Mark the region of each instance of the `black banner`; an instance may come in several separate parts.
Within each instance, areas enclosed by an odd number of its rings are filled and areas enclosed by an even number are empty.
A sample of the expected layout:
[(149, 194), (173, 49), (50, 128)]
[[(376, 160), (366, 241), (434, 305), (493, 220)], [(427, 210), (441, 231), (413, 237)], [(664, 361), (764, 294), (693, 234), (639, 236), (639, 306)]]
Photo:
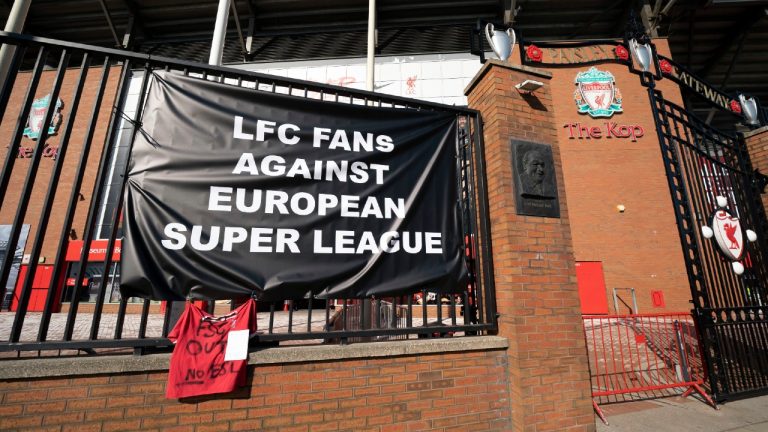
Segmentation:
[(158, 73), (150, 87), (141, 130), (133, 144), (125, 199), (121, 289), (122, 295), (177, 301), (186, 297), (224, 299), (253, 294), (263, 300), (299, 299), (314, 294), (321, 298), (403, 295), (422, 289), (443, 292), (458, 291), (465, 286), (466, 269), (463, 252), (456, 159), (456, 117), (454, 113), (384, 108), (326, 102), (264, 92), (167, 73)]

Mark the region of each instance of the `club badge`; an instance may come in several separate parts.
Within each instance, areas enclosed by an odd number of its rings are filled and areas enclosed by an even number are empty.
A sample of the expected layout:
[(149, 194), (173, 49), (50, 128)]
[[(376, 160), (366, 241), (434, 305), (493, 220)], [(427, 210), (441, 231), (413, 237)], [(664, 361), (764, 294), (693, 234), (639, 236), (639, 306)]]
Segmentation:
[(710, 239), (714, 237), (716, 243), (719, 249), (726, 258), (731, 261), (732, 268), (735, 273), (741, 275), (744, 271), (744, 265), (740, 262), (744, 256), (745, 248), (744, 236), (748, 242), (753, 242), (757, 240), (757, 234), (753, 231), (749, 229), (744, 230), (741, 225), (740, 220), (727, 208), (728, 202), (727, 198), (722, 196), (717, 196), (717, 208), (711, 218), (710, 226), (701, 226), (703, 237)]
[(622, 112), (622, 99), (620, 91), (616, 86), (614, 77), (610, 72), (601, 71), (592, 66), (588, 71), (577, 73), (575, 80), (577, 88), (574, 93), (574, 97), (579, 113), (588, 114), (594, 118), (598, 118), (603, 117), (608, 118), (617, 112)]
[[(23, 132), (24, 136), (34, 140), (38, 139), (42, 132), (45, 113), (50, 101), (51, 95), (49, 94), (44, 97), (34, 100), (31, 106), (30, 113), (28, 117), (27, 124)], [(48, 135), (52, 136), (56, 134), (58, 127), (61, 122), (61, 116), (60, 111), (63, 104), (60, 98), (56, 102), (53, 108), (53, 113), (48, 129)]]

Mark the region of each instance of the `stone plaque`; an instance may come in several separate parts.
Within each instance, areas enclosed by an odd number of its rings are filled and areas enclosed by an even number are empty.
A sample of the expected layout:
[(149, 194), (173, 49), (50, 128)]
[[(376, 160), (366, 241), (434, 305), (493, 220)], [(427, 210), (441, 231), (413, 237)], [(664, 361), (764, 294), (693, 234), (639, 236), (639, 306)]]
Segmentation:
[(556, 180), (551, 146), (518, 140), (512, 140), (512, 168), (515, 185), (515, 194), (517, 214), (556, 218), (560, 217)]

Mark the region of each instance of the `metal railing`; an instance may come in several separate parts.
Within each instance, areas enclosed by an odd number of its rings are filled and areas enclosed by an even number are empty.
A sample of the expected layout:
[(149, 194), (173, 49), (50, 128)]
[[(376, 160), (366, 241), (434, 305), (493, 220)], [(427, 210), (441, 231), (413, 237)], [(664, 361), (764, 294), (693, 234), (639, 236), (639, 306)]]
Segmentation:
[[(113, 251), (120, 248), (122, 200), (132, 136), (137, 132), (149, 78), (154, 70), (168, 70), (265, 92), (324, 101), (329, 104), (347, 104), (451, 112), (459, 119), (457, 154), (464, 240), (470, 280), (468, 286), (448, 287), (454, 294), (438, 297), (434, 305), (417, 303), (429, 293), (412, 293), (397, 297), (354, 300), (358, 305), (371, 304), (374, 311), (390, 308), (390, 317), (398, 317), (394, 325), (380, 325), (383, 314), (349, 313), (353, 300), (309, 299), (259, 304), (259, 332), (251, 341), (266, 343), (300, 340), (319, 342), (406, 337), (480, 334), (496, 327), (496, 319), (482, 135), (479, 113), (474, 110), (179, 60), (0, 32), (0, 43), (16, 46), (10, 73), (0, 89), (0, 135), (7, 145), (0, 180), (0, 225), (7, 225), (6, 252), (0, 259), (0, 298), (8, 297), (12, 312), (0, 312), (0, 352), (39, 350), (84, 350), (92, 354), (108, 348), (128, 348), (137, 351), (171, 346), (166, 337), (184, 302), (161, 303), (143, 299), (123, 298), (111, 304), (120, 268), (113, 263)], [(89, 250), (96, 240), (103, 243), (104, 257), (94, 261)], [(74, 238), (83, 245), (76, 261), (66, 256)], [(38, 121), (39, 136), (33, 141), (24, 137), (25, 129)], [(229, 305), (208, 301), (209, 310), (235, 307), (236, 298)], [(10, 274), (24, 265), (26, 276), (15, 282)], [(24, 264), (20, 264), (11, 244), (24, 250)], [(58, 130), (43, 127), (57, 118), (61, 119)], [(38, 106), (41, 95), (49, 95), (49, 103)], [(53, 276), (41, 283), (43, 270)], [(58, 112), (55, 102), (61, 99), (62, 106)]]
[(674, 389), (684, 389), (683, 397), (697, 391), (712, 407), (716, 405), (702, 387), (706, 378), (706, 374), (696, 326), (690, 313), (664, 313), (660, 314), (643, 314), (584, 316), (583, 321), (591, 375), (593, 405), (600, 418), (608, 424), (598, 403), (623, 401), (619, 395), (627, 395), (632, 399), (644, 399), (671, 395), (662, 391)]

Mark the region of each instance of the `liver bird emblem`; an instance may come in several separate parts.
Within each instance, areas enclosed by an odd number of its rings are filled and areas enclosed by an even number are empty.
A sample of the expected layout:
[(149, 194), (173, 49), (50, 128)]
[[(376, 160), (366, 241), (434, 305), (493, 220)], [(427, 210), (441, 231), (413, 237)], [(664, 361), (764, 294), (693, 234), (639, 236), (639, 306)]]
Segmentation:
[[(722, 253), (731, 263), (732, 270), (739, 275), (743, 274), (745, 270), (745, 266), (741, 261), (747, 252), (745, 251), (747, 242), (755, 242), (757, 239), (757, 234), (751, 229), (742, 230), (741, 221), (728, 208), (728, 199), (723, 196), (717, 196), (716, 199), (717, 206), (711, 218), (711, 224), (707, 225), (701, 226), (701, 231), (704, 238), (709, 239), (714, 239), (717, 246)], [(744, 235), (746, 235), (746, 242), (742, 244), (744, 240)]]
[(735, 224), (726, 223), (723, 226), (727, 238), (730, 242), (729, 249), (739, 249), (740, 245), (736, 237), (735, 233), (739, 226)]

